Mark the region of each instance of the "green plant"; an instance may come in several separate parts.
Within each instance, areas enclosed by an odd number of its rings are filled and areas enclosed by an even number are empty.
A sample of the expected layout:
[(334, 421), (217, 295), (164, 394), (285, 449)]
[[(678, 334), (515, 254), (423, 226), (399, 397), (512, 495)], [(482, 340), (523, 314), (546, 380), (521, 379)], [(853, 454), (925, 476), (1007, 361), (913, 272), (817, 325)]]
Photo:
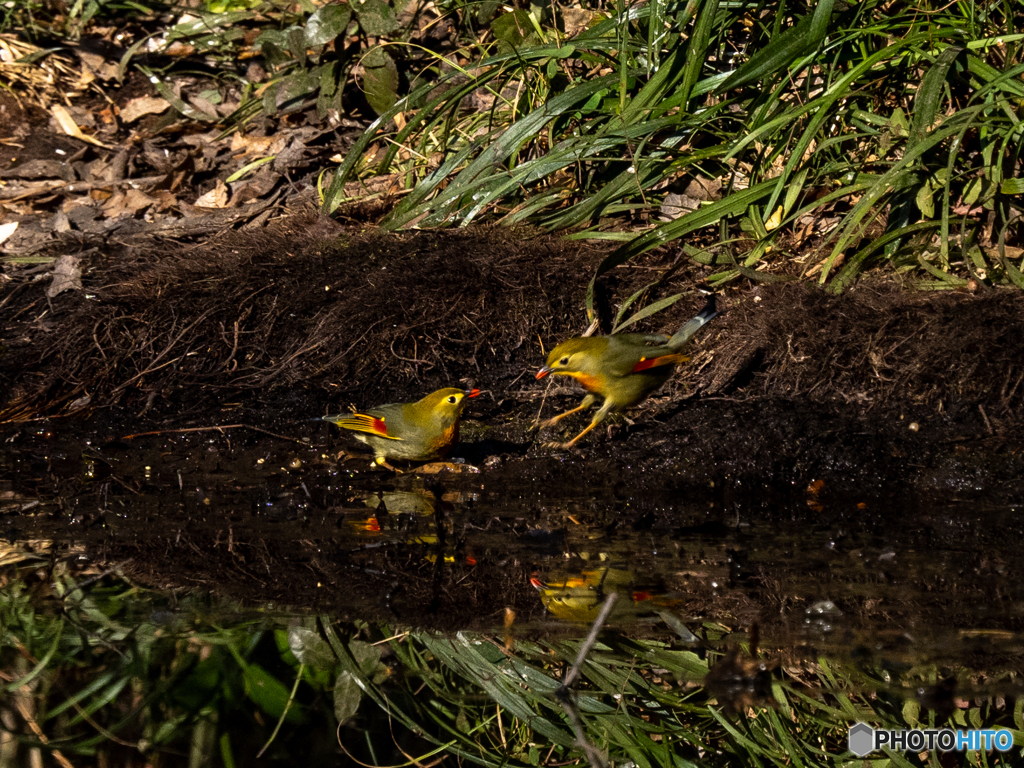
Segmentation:
[[(607, 629), (591, 645), (574, 626), (544, 638), (396, 631), (387, 626), (264, 611), (244, 611), (196, 597), (167, 598), (105, 573), (73, 577), (63, 561), (46, 571), (46, 559), (23, 556), (5, 566), (0, 594), (0, 723), (22, 750), (42, 750), (115, 764), (134, 764), (141, 757), (155, 764), (244, 765), (258, 755), (290, 764), (306, 758), (320, 763), (340, 747), (361, 761), (387, 765), (403, 758), (423, 761), (446, 754), (481, 766), (533, 766), (542, 764), (633, 763), (644, 768), (693, 766), (858, 764), (846, 750), (847, 728), (856, 721), (889, 728), (922, 727), (1009, 728), (1016, 742), (1010, 753), (972, 756), (971, 765), (998, 765), (1020, 760), (1024, 734), (1024, 699), (1017, 674), (976, 672), (829, 658), (781, 662), (770, 654), (749, 656), (748, 639), (714, 623), (684, 622), (673, 613), (660, 613), (665, 629), (659, 637), (636, 638)], [(940, 765), (935, 753), (925, 759), (889, 751), (890, 765)], [(966, 690), (966, 706), (953, 698), (957, 683)]]
[[(317, 706), (317, 692), (325, 691), (331, 679), (297, 661), (288, 646), (288, 617), (213, 615), (214, 606), (187, 597), (172, 608), (164, 598), (108, 576), (77, 584), (64, 565), (58, 565), (50, 581), (40, 581), (30, 565), (16, 574), (8, 567), (0, 598), (0, 675), (5, 693), (3, 726), (25, 750), (38, 749), (88, 757), (127, 748), (132, 754), (159, 761), (183, 752), (209, 766), (216, 755), (224, 765), (242, 764), (272, 738), (274, 722), (296, 726), (310, 725), (330, 716), (329, 708)], [(274, 749), (280, 759), (296, 749), (289, 731), (286, 749)]]
[[(1020, 161), (1024, 58), (1010, 7), (998, 3), (967, 7), (822, 1), (806, 12), (788, 4), (651, 3), (593, 17), (590, 26), (571, 38), (519, 10), (499, 17), (490, 25), (496, 42), (474, 65), (420, 83), (368, 128), (341, 166), (324, 196), (325, 211), (336, 210), (357, 177), (394, 174), (404, 178), (409, 191), (381, 224), (388, 228), (465, 224), (487, 214), (511, 223), (529, 221), (554, 230), (623, 241), (594, 277), (657, 246), (685, 237), (700, 237), (713, 248), (693, 249), (692, 259), (721, 268), (709, 277), (714, 285), (742, 276), (759, 282), (803, 274), (840, 291), (873, 263), (923, 274), (922, 286), (955, 287), (970, 279), (1024, 286), (1019, 267)], [(696, 179), (721, 190), (697, 202), (696, 210), (655, 225), (647, 218), (670, 194)], [(388, 149), (368, 160), (367, 149), (384, 139)], [(621, 227), (641, 225), (640, 236)]]

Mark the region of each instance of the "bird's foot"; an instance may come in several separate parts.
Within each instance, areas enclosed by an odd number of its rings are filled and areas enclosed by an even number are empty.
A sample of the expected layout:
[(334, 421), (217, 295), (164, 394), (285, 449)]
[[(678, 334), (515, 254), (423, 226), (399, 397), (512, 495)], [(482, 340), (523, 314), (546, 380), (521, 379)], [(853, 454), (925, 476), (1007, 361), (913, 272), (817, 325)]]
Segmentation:
[(383, 457), (380, 457), (371, 462), (371, 467), (378, 466), (384, 468), (393, 472), (397, 474), (404, 474), (403, 470), (401, 470), (388, 463)]
[(552, 450), (569, 450), (573, 448), (575, 444), (574, 440), (567, 442), (546, 442), (541, 444), (541, 449)]

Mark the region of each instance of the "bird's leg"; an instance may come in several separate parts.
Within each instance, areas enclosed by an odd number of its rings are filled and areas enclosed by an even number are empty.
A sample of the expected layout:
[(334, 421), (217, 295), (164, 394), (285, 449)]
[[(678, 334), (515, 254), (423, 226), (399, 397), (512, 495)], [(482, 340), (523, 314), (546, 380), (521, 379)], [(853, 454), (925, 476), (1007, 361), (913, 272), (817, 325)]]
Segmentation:
[(548, 448), (566, 450), (571, 449), (582, 438), (601, 423), (605, 419), (612, 408), (612, 404), (610, 400), (606, 400), (604, 404), (594, 416), (590, 424), (586, 428), (570, 441), (565, 443), (547, 443), (542, 446)]
[(537, 429), (545, 429), (555, 425), (561, 420), (568, 416), (590, 408), (597, 399), (593, 394), (587, 394), (579, 406), (575, 408), (553, 417), (539, 424)]
[[(620, 426), (617, 422), (612, 422), (607, 425), (606, 431), (607, 437), (610, 439), (613, 435), (614, 431)], [(635, 426), (636, 422), (624, 414), (620, 414), (621, 419), (629, 426), (631, 427)]]
[(389, 464), (384, 456), (377, 456), (371, 464), (371, 467), (375, 465), (385, 468), (394, 472), (401, 475), (403, 471)]

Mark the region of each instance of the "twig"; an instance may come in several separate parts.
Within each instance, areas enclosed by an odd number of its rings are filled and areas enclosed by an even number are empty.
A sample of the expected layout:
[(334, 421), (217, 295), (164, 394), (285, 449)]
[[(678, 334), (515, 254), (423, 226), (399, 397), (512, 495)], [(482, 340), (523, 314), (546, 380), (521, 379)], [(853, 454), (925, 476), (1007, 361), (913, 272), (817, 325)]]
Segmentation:
[(994, 432), (991, 424), (983, 405), (979, 402), (978, 408), (985, 423), (987, 430), (990, 435), (994, 434)]
[(107, 357), (103, 349), (98, 340), (97, 335), (97, 330), (99, 326), (103, 321), (101, 318), (94, 326), (92, 334), (92, 337), (97, 348), (101, 355), (104, 360), (107, 360)]
[(277, 438), (295, 442), (311, 447), (319, 447), (306, 442), (301, 439), (275, 433), (265, 429), (242, 423), (237, 424), (208, 426), (202, 427), (182, 428), (157, 430), (127, 435), (120, 438), (125, 440), (139, 437), (178, 433), (199, 432), (205, 431), (222, 430), (237, 428), (245, 428), (264, 433)]
[[(232, 363), (238, 348), (239, 338), (239, 323), (236, 319), (233, 326), (234, 332), (234, 341), (230, 356), (224, 363), (222, 367), (226, 369), (230, 363)], [(229, 372), (232, 372), (237, 369), (237, 361), (234, 366)], [(222, 323), (222, 338), (224, 334), (224, 329)]]
[(82, 718), (84, 720), (91, 725), (102, 735), (109, 740), (122, 746), (138, 749), (139, 747), (138, 742), (130, 742), (120, 738), (102, 726), (91, 717), (76, 700), (72, 699), (72, 703), (76, 710)]
[(97, 575), (95, 575), (81, 582), (76, 582), (73, 589), (64, 595), (63, 600), (66, 601), (71, 592), (83, 589), (113, 573), (115, 573), (126, 565), (132, 561), (124, 560), (115, 564)]
[[(36, 720), (31, 710), (31, 701), (32, 693), (27, 685), (19, 688), (19, 694), (16, 698), (16, 706), (22, 717), (39, 740), (43, 745), (50, 746), (50, 741)], [(51, 753), (56, 761), (64, 768), (73, 768), (73, 764), (65, 757), (59, 749), (53, 748)]]
[(539, 426), (541, 422), (541, 417), (548, 393), (553, 383), (553, 379), (549, 379), (542, 395), (540, 404), (534, 423)]
[(186, 333), (205, 319), (213, 310), (208, 310), (181, 331), (167, 346), (164, 350), (155, 357), (149, 367), (124, 382), (113, 390), (112, 394), (116, 394), (138, 379), (159, 368), (165, 367), (170, 362), (160, 366), (155, 366), (177, 343)]
[(565, 711), (576, 737), (576, 742), (584, 751), (592, 768), (606, 768), (605, 760), (599, 750), (587, 739), (578, 709), (572, 699), (570, 687), (574, 684), (580, 673), (580, 669), (596, 642), (601, 629), (617, 600), (617, 593), (609, 592), (587, 638), (581, 646), (575, 662), (566, 675), (561, 686), (557, 689), (555, 695)]
[(581, 647), (575, 663), (566, 676), (563, 682), (562, 688), (569, 689), (574, 683), (579, 675), (582, 664), (596, 642), (599, 632), (611, 611), (618, 596), (617, 592), (609, 592), (595, 621), (588, 636)]

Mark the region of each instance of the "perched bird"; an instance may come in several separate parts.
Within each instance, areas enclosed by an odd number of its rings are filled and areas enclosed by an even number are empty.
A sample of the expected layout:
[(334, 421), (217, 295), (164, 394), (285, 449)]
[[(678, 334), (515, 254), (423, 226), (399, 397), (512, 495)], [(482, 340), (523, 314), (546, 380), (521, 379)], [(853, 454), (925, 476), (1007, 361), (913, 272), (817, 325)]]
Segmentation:
[(578, 407), (556, 416), (542, 423), (540, 429), (555, 425), (563, 418), (591, 407), (600, 396), (604, 402), (584, 431), (567, 443), (546, 443), (545, 447), (568, 449), (604, 420), (610, 412), (620, 412), (639, 404), (668, 380), (676, 364), (689, 359), (679, 353), (697, 331), (717, 315), (715, 297), (711, 295), (702, 311), (686, 323), (670, 339), (660, 335), (624, 334), (569, 339), (555, 347), (548, 356), (547, 363), (535, 374), (538, 381), (549, 374), (572, 377), (589, 392)]
[(368, 445), (375, 451), (375, 464), (397, 472), (401, 471), (387, 463), (387, 458), (414, 461), (429, 461), (443, 458), (459, 440), (459, 423), (466, 399), (476, 397), (481, 391), (446, 388), (433, 392), (416, 402), (386, 404), (363, 413), (355, 412), (325, 416), (321, 418), (353, 433), (355, 438)]

